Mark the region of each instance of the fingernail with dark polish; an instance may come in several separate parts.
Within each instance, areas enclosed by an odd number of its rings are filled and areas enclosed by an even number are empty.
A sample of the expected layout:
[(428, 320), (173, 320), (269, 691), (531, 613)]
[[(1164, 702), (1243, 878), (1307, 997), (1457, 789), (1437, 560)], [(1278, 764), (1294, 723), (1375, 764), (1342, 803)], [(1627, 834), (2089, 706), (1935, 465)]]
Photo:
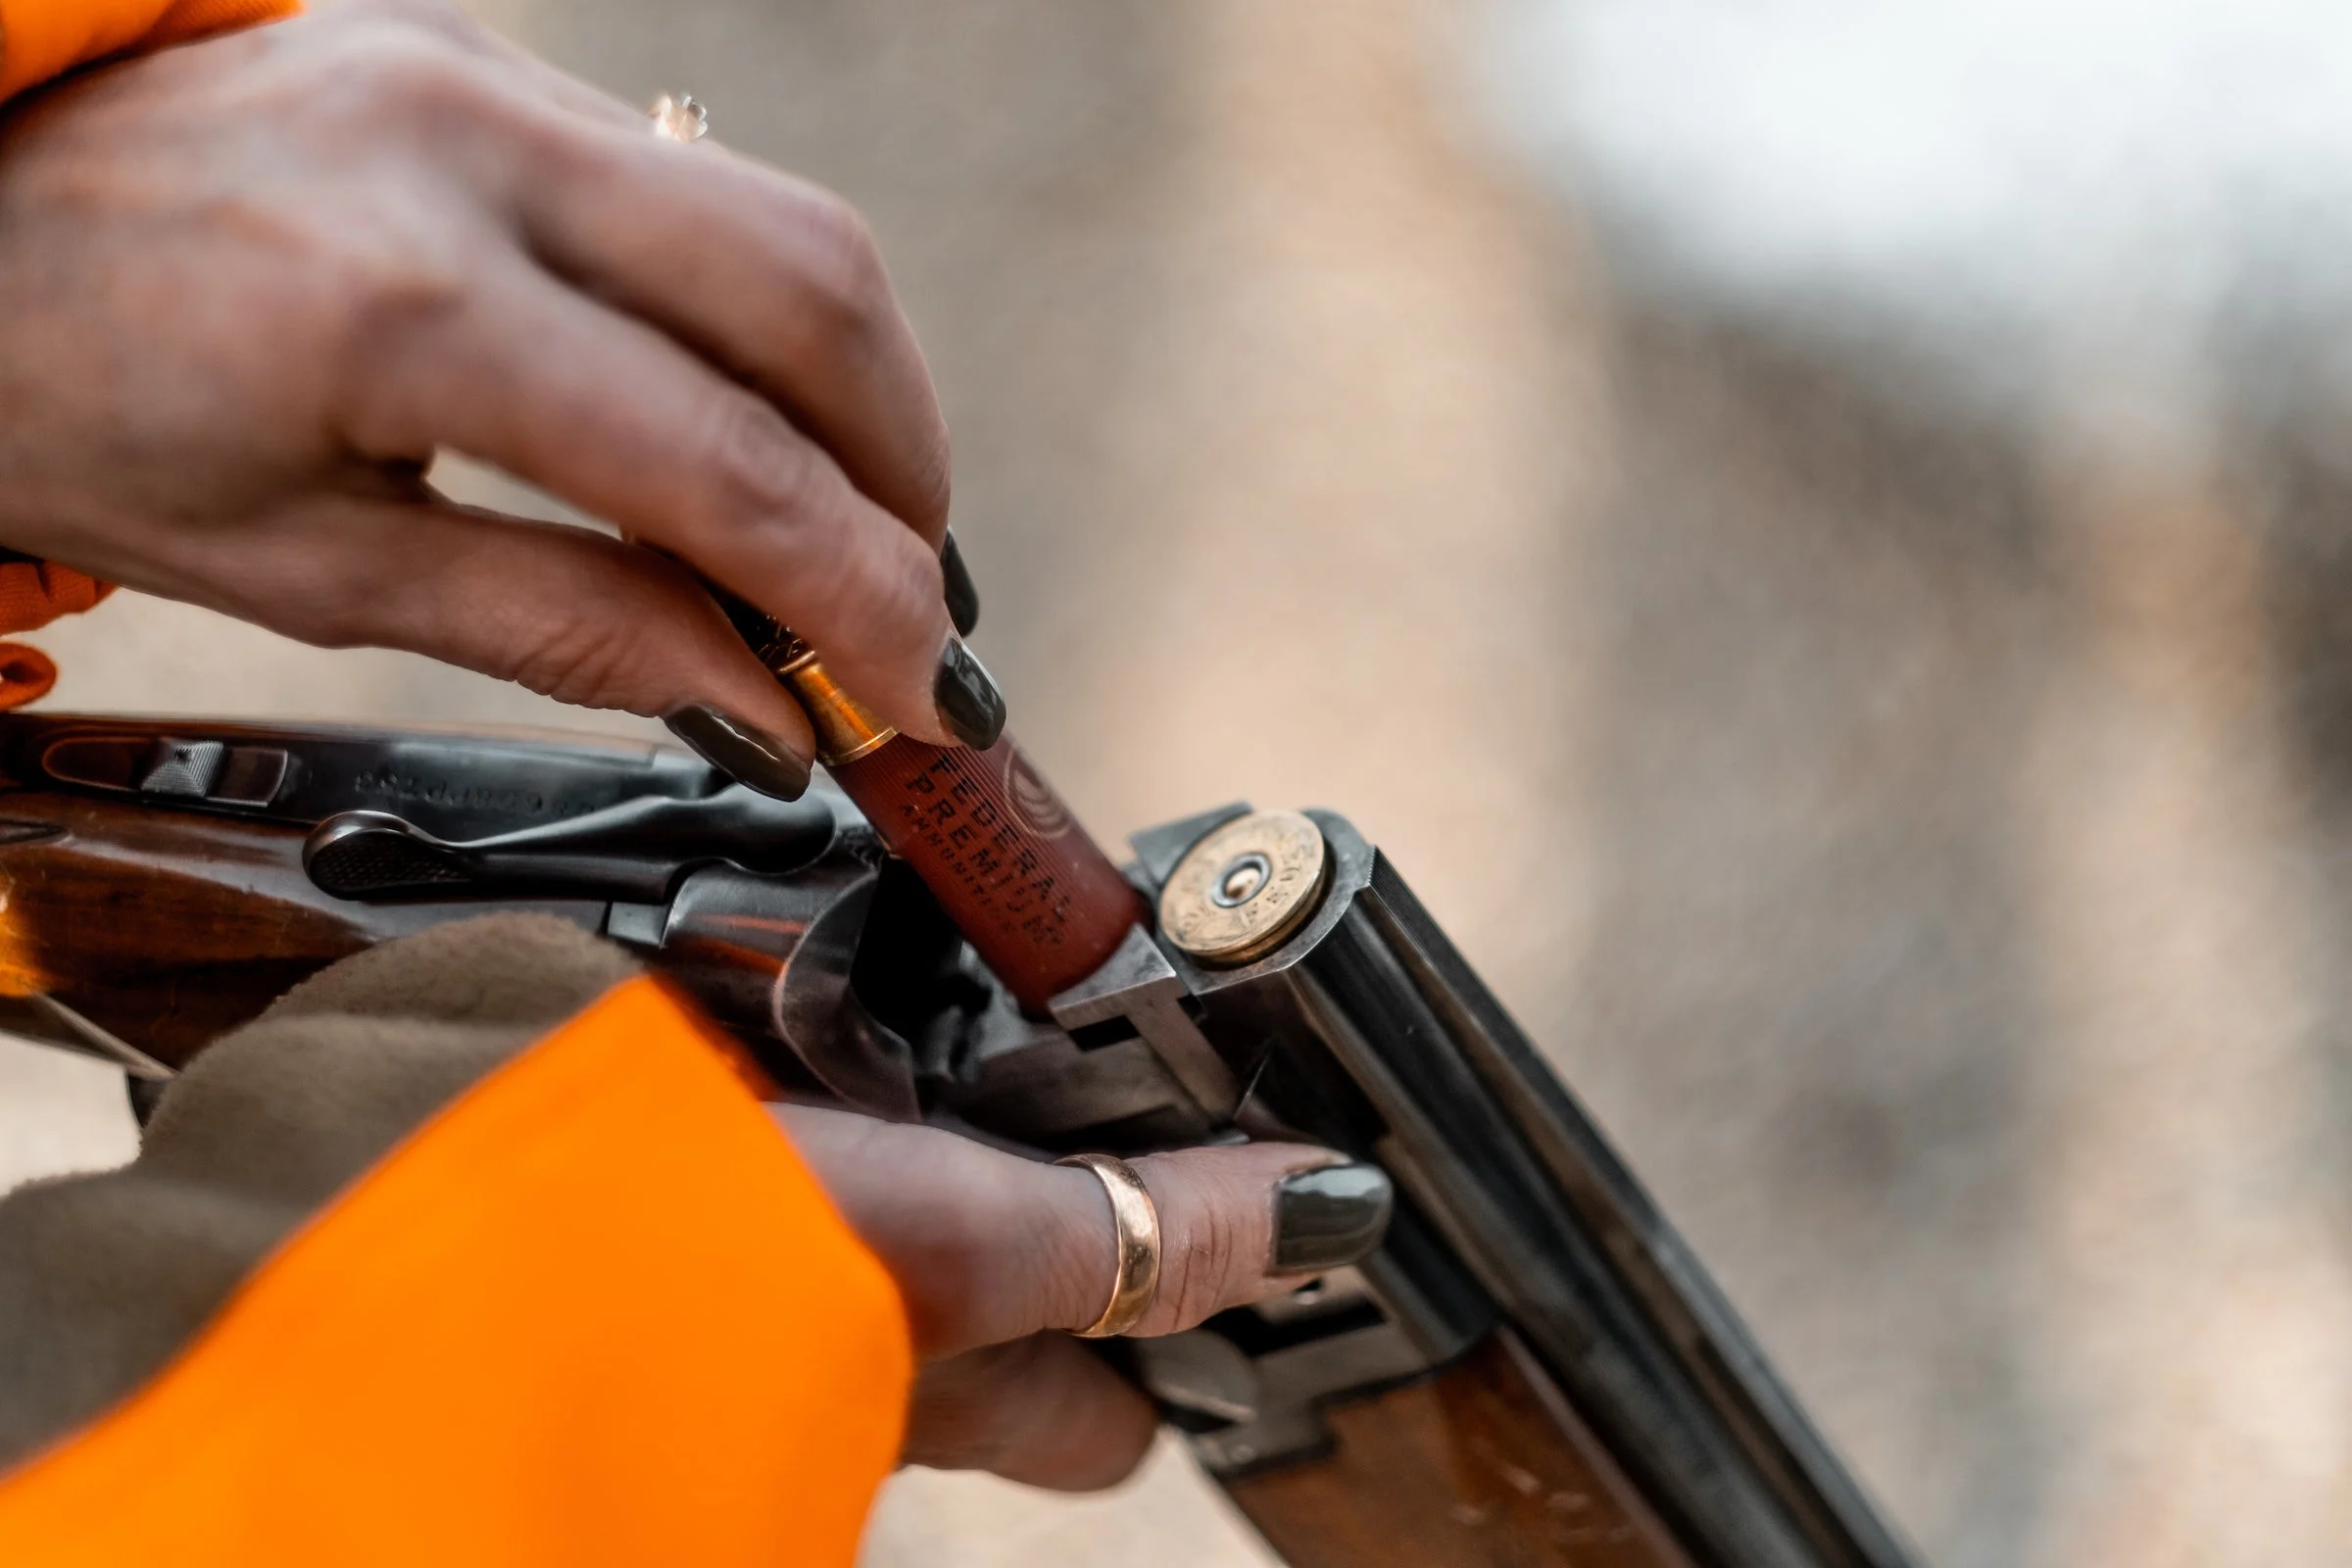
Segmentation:
[(986, 750), (1002, 735), (1007, 715), (1004, 701), (994, 680), (958, 635), (952, 634), (943, 646), (935, 675), (933, 694), (936, 710), (944, 726), (965, 746), (975, 750)]
[(944, 599), (957, 634), (968, 637), (976, 627), (980, 612), (980, 601), (976, 585), (963, 559), (956, 539), (951, 528), (946, 534), (940, 559), (944, 582)]
[(1354, 1262), (1370, 1253), (1382, 1239), (1394, 1206), (1394, 1188), (1385, 1171), (1369, 1163), (1342, 1163), (1295, 1173), (1276, 1188), (1274, 1237), (1269, 1275), (1280, 1276), (1315, 1272)]
[(810, 765), (774, 736), (740, 721), (712, 706), (700, 704), (682, 708), (663, 717), (669, 731), (709, 762), (736, 780), (763, 794), (788, 801), (800, 799), (810, 783)]

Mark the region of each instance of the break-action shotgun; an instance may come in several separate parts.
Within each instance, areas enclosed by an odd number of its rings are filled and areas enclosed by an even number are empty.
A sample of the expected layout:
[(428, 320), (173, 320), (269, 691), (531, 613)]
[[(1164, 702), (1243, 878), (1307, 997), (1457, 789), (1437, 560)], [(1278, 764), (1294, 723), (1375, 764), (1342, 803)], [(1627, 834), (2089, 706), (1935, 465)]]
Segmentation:
[(1913, 1559), (1769, 1367), (1756, 1343), (1587, 1115), (1380, 853), (1341, 815), (1224, 807), (1135, 834), (1132, 861), (1114, 868), (1009, 740), (970, 753), (833, 723), (817, 703), (818, 734), (839, 784), (789, 804), (756, 794), (682, 752), (596, 739), (43, 714), (0, 715), (0, 1026), (120, 1062), (135, 1100), (310, 972), (373, 943), (495, 908), (542, 908), (628, 946), (737, 1038), (790, 1095), (948, 1125), (1046, 1154), (1088, 1150), (1124, 1153), (1256, 1135), (1305, 1138), (1384, 1165), (1398, 1191), (1392, 1230), (1371, 1259), (1182, 1335), (1123, 1343), (1131, 1371), (1241, 1510), (1295, 1568), (1899, 1568)]

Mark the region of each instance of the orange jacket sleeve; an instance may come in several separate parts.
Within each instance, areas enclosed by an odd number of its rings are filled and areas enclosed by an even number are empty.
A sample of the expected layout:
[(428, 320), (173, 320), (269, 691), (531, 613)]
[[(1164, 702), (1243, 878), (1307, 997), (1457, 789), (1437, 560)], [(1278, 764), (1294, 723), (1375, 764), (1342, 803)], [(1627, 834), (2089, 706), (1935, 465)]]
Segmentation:
[(193, 1568), (296, 1561), (469, 1568), (518, 1564), (851, 1564), (866, 1508), (896, 1459), (909, 1376), (907, 1344), (893, 1284), (851, 1235), (778, 1131), (653, 981), (634, 980), (469, 1092), (283, 1247), (168, 1369), (133, 1397), (0, 1485), (0, 1561), (35, 1566), (175, 1561)]
[(139, 47), (160, 47), (208, 33), (270, 21), (299, 11), (299, 0), (0, 0), (0, 97), (9, 96), (48, 80), (77, 66)]
[[(327, 1563), (359, 1565), (852, 1564), (865, 1512), (899, 1452), (912, 1359), (896, 1285), (846, 1225), (701, 1020), (614, 951), (545, 916), (493, 916), (376, 948), (327, 971), (197, 1058), (167, 1093), (132, 1166), (27, 1190), (0, 1202), (0, 1446), (33, 1444), (11, 1472), (0, 1456), (0, 1563), (34, 1565)], [(529, 1040), (552, 991), (558, 1010), (598, 996), (566, 1024)], [(194, 1295), (197, 1308), (172, 1319), (169, 1298)]]
[[(0, 99), (8, 98), (81, 65), (136, 48), (165, 46), (214, 32), (275, 20), (301, 10), (300, 0), (0, 0)], [(88, 610), (111, 591), (111, 586), (64, 565), (14, 557), (0, 550), (0, 635), (36, 629), (63, 614)], [(46, 694), (54, 685), (58, 671), (44, 653), (24, 644), (0, 643), (0, 710), (17, 708)]]

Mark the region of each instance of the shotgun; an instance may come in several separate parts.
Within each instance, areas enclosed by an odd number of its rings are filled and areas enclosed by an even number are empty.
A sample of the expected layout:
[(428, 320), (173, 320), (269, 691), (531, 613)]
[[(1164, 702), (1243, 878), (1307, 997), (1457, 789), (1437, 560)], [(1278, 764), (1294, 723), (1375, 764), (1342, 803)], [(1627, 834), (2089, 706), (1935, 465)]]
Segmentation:
[(1281, 1298), (1115, 1350), (1217, 1484), (1294, 1568), (1898, 1568), (1915, 1560), (1772, 1371), (1753, 1339), (1603, 1137), (1379, 852), (1341, 815), (1226, 806), (1134, 835), (1130, 862), (1113, 868), (1008, 739), (982, 753), (927, 748), (829, 712), (801, 683), (837, 783), (790, 803), (760, 796), (680, 750), (583, 737), (41, 714), (0, 714), (0, 1028), (118, 1062), (141, 1107), (179, 1065), (311, 972), (373, 943), (500, 907), (544, 910), (626, 945), (742, 1044), (786, 1095), (944, 1125), (1022, 1151), (1128, 1153), (1251, 1136), (1308, 1139), (1383, 1164), (1399, 1196), (1381, 1250)]

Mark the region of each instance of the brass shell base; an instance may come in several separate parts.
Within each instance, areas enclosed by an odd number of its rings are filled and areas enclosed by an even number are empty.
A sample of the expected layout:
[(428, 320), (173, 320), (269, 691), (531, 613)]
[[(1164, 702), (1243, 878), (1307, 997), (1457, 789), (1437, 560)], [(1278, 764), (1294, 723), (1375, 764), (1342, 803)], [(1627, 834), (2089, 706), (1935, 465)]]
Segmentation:
[(1194, 847), (1178, 864), (1161, 892), (1158, 912), (1161, 933), (1178, 949), (1203, 965), (1231, 966), (1250, 962), (1281, 946), (1318, 906), (1329, 873), (1329, 855), (1320, 832), (1309, 818), (1293, 811), (1256, 811), (1214, 830)]

